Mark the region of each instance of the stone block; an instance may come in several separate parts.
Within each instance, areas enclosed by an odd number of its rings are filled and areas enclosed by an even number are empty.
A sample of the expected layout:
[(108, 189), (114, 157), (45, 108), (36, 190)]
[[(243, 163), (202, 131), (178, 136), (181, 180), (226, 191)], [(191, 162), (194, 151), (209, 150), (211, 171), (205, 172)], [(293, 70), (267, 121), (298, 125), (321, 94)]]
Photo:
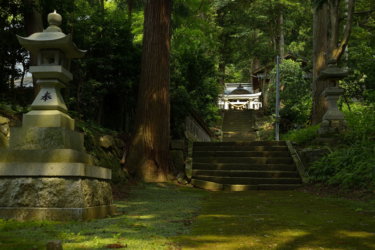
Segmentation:
[(104, 180), (81, 178), (49, 178), (39, 177), (37, 178), (25, 177), (19, 178), (2, 178), (0, 185), (0, 217), (5, 218), (11, 218), (19, 220), (35, 219), (72, 220), (78, 219), (82, 220), (107, 216), (113, 211), (112, 204), (112, 190), (109, 182)]
[(74, 120), (65, 113), (62, 112), (58, 110), (32, 110), (23, 116), (23, 127), (27, 128), (36, 127), (58, 127), (73, 130), (75, 125)]
[(81, 133), (64, 128), (52, 127), (22, 127), (18, 128), (11, 128), (11, 137), (9, 143), (10, 148), (19, 150), (24, 149), (30, 150), (51, 149), (73, 149), (79, 151), (84, 151), (84, 137), (82, 133)]
[(184, 154), (182, 150), (170, 150), (171, 154), (173, 163), (177, 171), (180, 172), (184, 173), (185, 171), (185, 161)]
[(41, 150), (12, 150), (4, 149), (0, 151), (0, 162), (5, 163), (17, 162), (19, 163), (23, 162), (26, 163), (37, 162), (41, 163), (52, 162), (61, 162), (84, 163), (92, 165), (93, 161), (91, 156), (86, 153), (71, 149), (53, 149), (49, 150), (45, 149)]
[(102, 147), (107, 149), (111, 147), (114, 147), (116, 143), (114, 138), (113, 137), (113, 136), (108, 135), (104, 135), (99, 138), (99, 145)]
[(220, 191), (224, 189), (224, 185), (219, 183), (208, 181), (200, 180), (196, 179), (192, 179), (191, 182), (192, 185), (196, 187), (212, 191)]
[(47, 242), (46, 246), (46, 250), (63, 250), (62, 243), (60, 240), (53, 240), (55, 241), (51, 241)]
[(172, 149), (183, 150), (185, 149), (185, 141), (183, 140), (173, 140), (172, 139), (171, 144), (170, 148)]
[(299, 154), (303, 163), (307, 168), (311, 166), (313, 162), (314, 162), (329, 154), (329, 150), (326, 148), (306, 148), (299, 151)]
[(10, 177), (27, 177), (25, 176), (32, 177), (82, 177), (110, 180), (111, 178), (111, 170), (106, 168), (88, 165), (81, 163), (57, 162), (45, 162), (47, 163), (39, 162), (22, 163), (18, 162), (4, 163), (0, 162), (0, 176), (3, 177), (5, 176)]

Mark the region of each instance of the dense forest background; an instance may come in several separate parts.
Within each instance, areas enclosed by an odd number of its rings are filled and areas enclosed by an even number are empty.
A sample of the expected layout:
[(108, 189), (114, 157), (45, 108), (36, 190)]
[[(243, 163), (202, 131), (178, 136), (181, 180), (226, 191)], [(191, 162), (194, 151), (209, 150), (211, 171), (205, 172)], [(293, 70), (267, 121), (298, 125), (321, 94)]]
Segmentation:
[[(314, 102), (313, 97), (313, 43), (322, 38), (313, 33), (313, 26), (318, 25), (313, 17), (320, 9), (337, 3), (337, 37), (343, 36), (347, 23), (349, 0), (315, 0), (311, 1), (289, 0), (176, 0), (172, 3), (170, 65), (171, 138), (180, 138), (183, 134), (183, 121), (189, 112), (195, 112), (210, 126), (215, 126), (220, 118), (217, 100), (225, 82), (252, 82), (255, 78), (260, 82), (266, 114), (273, 114), (274, 100), (275, 58), (278, 54), (282, 58), (281, 73), (281, 94), (283, 125), (283, 133), (293, 128), (303, 128), (311, 125)], [(85, 58), (73, 61), (71, 69), (74, 79), (63, 93), (71, 114), (76, 119), (88, 121), (128, 135), (133, 131), (140, 78), (145, 1), (139, 0), (3, 0), (0, 4), (0, 104), (22, 113), (26, 111), (33, 98), (37, 87), (29, 83), (28, 67), (34, 63), (33, 58), (18, 43), (16, 35), (27, 36), (35, 32), (41, 32), (46, 25), (46, 15), (56, 9), (63, 17), (62, 31), (73, 34), (73, 39), (79, 48), (88, 50)], [(353, 131), (345, 137), (345, 144), (352, 143), (358, 147), (324, 160), (316, 169), (324, 170), (321, 166), (338, 159), (349, 161), (343, 156), (363, 154), (363, 159), (370, 157), (375, 149), (373, 135), (375, 92), (375, 0), (356, 0), (352, 19), (350, 40), (338, 66), (349, 69), (349, 75), (338, 83), (345, 91), (339, 106), (348, 111), (348, 122)], [(371, 161), (364, 168), (371, 172)], [(331, 168), (328, 172), (322, 175), (333, 175)]]

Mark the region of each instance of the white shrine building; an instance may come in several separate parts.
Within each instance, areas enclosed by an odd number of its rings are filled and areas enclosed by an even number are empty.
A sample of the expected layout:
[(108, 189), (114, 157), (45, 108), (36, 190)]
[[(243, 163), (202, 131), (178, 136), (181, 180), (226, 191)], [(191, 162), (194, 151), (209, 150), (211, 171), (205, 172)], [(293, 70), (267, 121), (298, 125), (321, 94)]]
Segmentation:
[(254, 93), (253, 86), (249, 83), (225, 83), (225, 87), (224, 92), (219, 98), (218, 104), (220, 109), (229, 110), (243, 110), (252, 109), (257, 110), (262, 107), (262, 102), (260, 102), (260, 97), (262, 93), (260, 92)]

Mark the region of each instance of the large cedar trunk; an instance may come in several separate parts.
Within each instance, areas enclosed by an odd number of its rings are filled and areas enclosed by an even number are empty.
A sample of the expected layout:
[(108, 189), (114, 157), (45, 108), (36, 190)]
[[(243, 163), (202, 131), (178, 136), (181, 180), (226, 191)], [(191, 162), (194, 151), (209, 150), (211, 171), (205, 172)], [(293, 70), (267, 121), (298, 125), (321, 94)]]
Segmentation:
[[(41, 14), (39, 8), (40, 10), (40, 1), (38, 0), (23, 0), (24, 8), (24, 22), (26, 34), (28, 36), (34, 33), (43, 31), (43, 23)], [(30, 55), (30, 66), (34, 66), (37, 65), (37, 55)], [(33, 78), (34, 95), (36, 96), (39, 92), (39, 88), (36, 83), (36, 80)]]
[(315, 124), (320, 123), (323, 116), (326, 111), (326, 106), (322, 93), (327, 86), (328, 88), (328, 81), (323, 81), (317, 79), (321, 70), (327, 66), (328, 48), (328, 34), (329, 12), (328, 3), (323, 3), (322, 6), (318, 7), (314, 10), (313, 19), (313, 73), (312, 92), (313, 100), (312, 119), (312, 123)]
[(342, 39), (339, 41), (340, 19), (340, 0), (325, 0), (318, 6), (314, 8), (313, 21), (313, 71), (312, 94), (313, 98), (312, 121), (313, 124), (317, 124), (321, 122), (324, 115), (327, 109), (325, 100), (322, 95), (322, 93), (326, 88), (335, 84), (334, 82), (325, 80), (318, 80), (319, 73), (327, 66), (328, 60), (332, 59), (337, 62), (341, 57), (347, 46), (351, 31), (355, 0), (349, 0), (347, 6), (347, 12), (348, 14)]
[(169, 147), (170, 131), (170, 108), (169, 91), (170, 71), (169, 67), (170, 45), (171, 0), (147, 0), (145, 9), (144, 32), (141, 77), (140, 82), (136, 115), (136, 122), (135, 131), (127, 157), (125, 165), (129, 172), (135, 175), (142, 180), (148, 182), (161, 182), (168, 180), (168, 174), (172, 172), (172, 167), (170, 163)]

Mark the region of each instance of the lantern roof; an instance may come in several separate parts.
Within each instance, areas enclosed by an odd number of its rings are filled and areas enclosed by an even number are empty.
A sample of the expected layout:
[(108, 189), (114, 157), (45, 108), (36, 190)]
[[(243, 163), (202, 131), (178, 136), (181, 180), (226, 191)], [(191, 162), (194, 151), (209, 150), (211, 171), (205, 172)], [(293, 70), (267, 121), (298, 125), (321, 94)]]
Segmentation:
[(27, 37), (22, 37), (17, 35), (18, 40), (23, 47), (28, 50), (32, 53), (37, 53), (42, 49), (59, 49), (64, 53), (67, 58), (80, 58), (85, 55), (86, 51), (78, 49), (74, 42), (73, 43), (71, 34), (65, 35), (67, 34), (63, 33), (60, 27), (62, 19), (61, 15), (55, 12), (49, 14), (48, 19), (49, 27), (42, 32), (34, 33)]

